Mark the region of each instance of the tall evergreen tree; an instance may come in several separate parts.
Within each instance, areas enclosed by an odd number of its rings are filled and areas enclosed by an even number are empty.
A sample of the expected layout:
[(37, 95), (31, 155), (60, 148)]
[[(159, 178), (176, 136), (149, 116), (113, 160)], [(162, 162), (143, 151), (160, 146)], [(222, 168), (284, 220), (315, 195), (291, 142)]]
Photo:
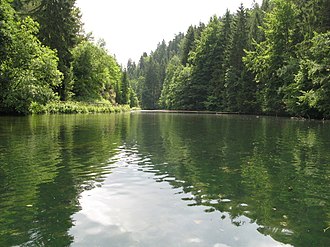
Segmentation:
[(166, 70), (168, 66), (169, 62), (173, 56), (177, 56), (181, 54), (180, 47), (181, 42), (184, 37), (183, 33), (179, 33), (174, 39), (170, 41), (167, 45), (164, 40), (158, 44), (157, 49), (148, 56), (145, 52), (141, 57), (138, 64), (136, 65), (131, 61), (129, 61), (127, 69), (128, 74), (128, 78), (132, 86), (132, 88), (136, 93), (139, 100), (141, 104), (142, 108), (146, 108), (151, 109), (158, 108), (161, 103), (160, 98), (166, 76)]
[(246, 82), (242, 77), (244, 66), (242, 59), (245, 54), (243, 49), (247, 48), (247, 21), (246, 12), (242, 4), (235, 17), (234, 24), (232, 28), (233, 30), (232, 41), (231, 39), (230, 49), (228, 53), (228, 66), (226, 70), (225, 86), (226, 96), (225, 103), (227, 111), (239, 111), (241, 106), (238, 101), (243, 101), (242, 97), (246, 96), (242, 92), (242, 84)]
[(58, 92), (62, 100), (66, 100), (70, 98), (70, 92), (73, 86), (71, 66), (72, 58), (72, 50), (77, 44), (79, 40), (79, 34), (81, 27), (79, 12), (77, 12), (75, 5), (75, 0), (41, 0), (41, 3), (35, 15), (37, 20), (40, 24), (40, 31), (39, 36), (42, 43), (56, 50), (59, 58), (59, 70), (63, 73), (64, 77), (62, 84), (57, 89)]
[(159, 78), (159, 66), (151, 56), (146, 59), (147, 65), (145, 74), (145, 78), (143, 82), (142, 89), (143, 87), (141, 98), (141, 104), (143, 109), (157, 109), (158, 107), (158, 102), (161, 92), (161, 84)]
[(226, 71), (229, 66), (229, 59), (230, 45), (232, 38), (232, 28), (233, 16), (227, 8), (226, 14), (221, 18), (221, 24), (223, 27), (220, 34), (219, 38), (219, 42), (221, 43), (222, 48), (218, 54), (219, 58), (218, 64), (213, 72), (211, 81), (210, 82), (211, 86), (211, 90), (208, 96), (207, 107), (210, 110), (225, 110), (225, 103), (226, 95), (227, 91), (225, 89), (225, 85)]
[(12, 0), (11, 3), (11, 4), (16, 11), (21, 15), (25, 16), (28, 15), (33, 15), (34, 12), (40, 7), (41, 1), (42, 0)]
[(258, 3), (255, 3), (253, 9), (249, 11), (248, 12), (248, 27), (249, 31), (248, 36), (248, 42), (249, 42), (248, 46), (249, 50), (253, 50), (254, 48), (254, 43), (258, 43), (263, 42), (265, 38), (263, 30), (261, 27), (263, 26), (264, 13), (262, 11)]
[(130, 104), (130, 87), (129, 82), (127, 77), (127, 73), (126, 68), (123, 72), (121, 83), (121, 104)]
[(159, 90), (163, 90), (159, 101), (161, 106), (170, 109), (181, 109), (234, 111), (254, 113), (260, 112), (276, 114), (282, 114), (286, 113), (317, 117), (328, 116), (327, 99), (328, 88), (327, 84), (329, 72), (326, 66), (328, 50), (329, 10), (329, 0), (263, 0), (260, 7), (256, 2), (251, 10), (246, 10), (242, 5), (235, 14), (226, 13), (222, 18), (213, 17), (207, 26), (202, 24), (198, 27), (190, 26), (181, 43), (180, 50), (177, 42), (182, 36), (178, 36), (167, 46), (167, 56), (163, 56), (165, 47), (161, 43), (149, 57), (145, 54), (141, 59), (134, 72), (129, 74), (135, 78), (140, 100), (144, 101), (143, 107), (153, 108), (158, 105), (153, 103), (159, 95)]
[(298, 16), (300, 21), (299, 22), (299, 28), (301, 35), (308, 39), (314, 37), (314, 32), (319, 32), (317, 33), (324, 32), (330, 30), (330, 0), (290, 0), (298, 6), (299, 12)]
[(184, 38), (185, 35), (184, 34), (180, 32), (179, 34), (175, 35), (174, 39), (170, 41), (169, 40), (168, 47), (168, 56), (169, 60), (174, 56), (182, 53), (181, 49), (181, 43)]
[(167, 67), (166, 74), (166, 78), (165, 78), (160, 98), (159, 103), (162, 108), (171, 109), (173, 109), (174, 103), (176, 101), (175, 96), (175, 92), (178, 88), (178, 84), (179, 82), (175, 80), (175, 75), (182, 65), (180, 57), (176, 55), (172, 57), (172, 58), (169, 62)]
[(189, 87), (187, 87), (187, 97), (189, 98), (189, 102), (187, 105), (191, 105), (191, 109), (198, 110), (202, 110), (207, 108), (208, 102), (208, 96), (213, 90), (211, 85), (211, 81), (214, 76), (216, 70), (221, 67), (224, 57), (223, 58), (224, 50), (224, 44), (221, 39), (222, 29), (222, 24), (218, 17), (215, 16), (211, 18), (210, 22), (207, 26), (203, 31), (200, 39), (196, 47), (195, 51), (191, 53), (191, 58), (193, 66), (192, 71), (192, 76)]
[(274, 6), (271, 12), (267, 13), (265, 20), (265, 25), (264, 29), (266, 40), (256, 45), (256, 51), (249, 51), (245, 60), (249, 68), (255, 73), (257, 82), (259, 82), (262, 91), (259, 95), (260, 103), (264, 112), (279, 113), (283, 113), (285, 108), (283, 104), (284, 90), (288, 83), (293, 80), (294, 73), (292, 70), (295, 65), (294, 61), (295, 53), (295, 45), (293, 37), (295, 28), (296, 18), (296, 9), (292, 2), (283, 0), (274, 0)]
[(182, 39), (181, 50), (181, 64), (185, 66), (188, 62), (189, 53), (194, 49), (195, 43), (195, 31), (193, 26), (190, 26), (188, 29), (186, 34), (183, 40)]

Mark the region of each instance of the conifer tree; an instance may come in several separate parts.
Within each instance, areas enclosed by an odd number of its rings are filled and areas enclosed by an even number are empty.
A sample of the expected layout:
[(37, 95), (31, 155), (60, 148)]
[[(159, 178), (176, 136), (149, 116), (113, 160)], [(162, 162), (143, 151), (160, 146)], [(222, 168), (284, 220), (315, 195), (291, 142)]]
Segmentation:
[(181, 49), (181, 64), (185, 66), (188, 62), (189, 53), (194, 49), (195, 41), (195, 31), (193, 26), (190, 26), (188, 29), (184, 39), (183, 38)]
[(59, 58), (59, 69), (63, 74), (64, 76), (62, 84), (57, 89), (57, 90), (62, 100), (66, 100), (70, 98), (70, 94), (73, 85), (71, 64), (72, 60), (72, 50), (77, 44), (79, 40), (79, 32), (81, 29), (80, 17), (78, 12), (75, 7), (75, 0), (41, 0), (41, 3), (35, 14), (36, 19), (40, 25), (40, 31), (39, 36), (42, 43), (57, 51), (57, 54)]
[(284, 0), (275, 0), (273, 9), (265, 16), (265, 25), (264, 29), (266, 40), (256, 45), (256, 50), (248, 52), (247, 56), (245, 59), (247, 65), (256, 76), (255, 80), (260, 83), (262, 91), (259, 98), (261, 106), (264, 112), (279, 113), (283, 113), (285, 109), (283, 104), (284, 90), (288, 83), (293, 80), (292, 76), (294, 73), (292, 70), (295, 65), (293, 61), (295, 54), (295, 45), (293, 37), (295, 28), (296, 18), (296, 8), (292, 3)]
[(130, 104), (130, 89), (129, 82), (127, 77), (127, 73), (126, 68), (123, 72), (121, 83), (121, 104)]
[(221, 67), (224, 57), (224, 44), (221, 39), (222, 29), (222, 24), (218, 17), (213, 16), (207, 26), (203, 31), (196, 47), (195, 51), (191, 54), (192, 64), (193, 64), (190, 84), (187, 88), (187, 96), (189, 99), (189, 103), (186, 104), (189, 105), (195, 110), (205, 110), (208, 106), (208, 96), (212, 93), (213, 89), (211, 81), (214, 76), (216, 70)]
[(232, 28), (233, 16), (227, 8), (226, 14), (221, 18), (221, 24), (223, 27), (219, 38), (219, 42), (221, 42), (222, 46), (219, 56), (221, 59), (219, 64), (214, 70), (212, 75), (212, 79), (210, 82), (211, 86), (211, 90), (208, 96), (207, 105), (208, 110), (225, 110), (226, 104), (225, 100), (227, 91), (225, 89), (225, 83), (226, 71), (229, 66), (229, 59), (230, 45), (232, 38)]

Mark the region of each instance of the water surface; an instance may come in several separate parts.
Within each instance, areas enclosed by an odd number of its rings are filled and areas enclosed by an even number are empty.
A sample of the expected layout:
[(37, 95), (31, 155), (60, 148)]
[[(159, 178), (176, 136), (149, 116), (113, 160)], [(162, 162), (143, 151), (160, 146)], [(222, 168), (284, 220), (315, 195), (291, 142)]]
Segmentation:
[(241, 116), (145, 113), (130, 114), (9, 117), (0, 117), (0, 246), (162, 246), (202, 246), (219, 247), (254, 246), (330, 246), (330, 233), (329, 185), (330, 179), (330, 123), (299, 121), (281, 118)]

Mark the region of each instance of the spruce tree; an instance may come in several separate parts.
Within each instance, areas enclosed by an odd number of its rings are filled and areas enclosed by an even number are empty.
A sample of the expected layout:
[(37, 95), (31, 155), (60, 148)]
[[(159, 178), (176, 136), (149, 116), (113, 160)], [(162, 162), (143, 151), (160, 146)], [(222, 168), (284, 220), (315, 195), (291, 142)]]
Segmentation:
[(57, 54), (59, 58), (59, 70), (63, 73), (64, 77), (62, 84), (56, 89), (62, 100), (66, 100), (70, 98), (70, 92), (73, 86), (71, 66), (72, 58), (72, 50), (77, 44), (79, 40), (79, 32), (81, 29), (80, 16), (75, 7), (75, 0), (41, 0), (41, 3), (35, 15), (36, 18), (40, 25), (40, 31), (39, 36), (42, 43), (57, 51)]
[(203, 110), (209, 108), (209, 96), (214, 91), (212, 80), (214, 78), (216, 70), (221, 67), (224, 57), (224, 43), (221, 39), (222, 31), (222, 24), (218, 17), (213, 16), (207, 26), (203, 31), (196, 47), (195, 51), (191, 53), (191, 58), (193, 64), (191, 77), (190, 84), (187, 88), (187, 95), (188, 99), (187, 105), (191, 106), (191, 110)]
[(243, 58), (245, 55), (245, 51), (248, 47), (248, 34), (247, 13), (242, 4), (238, 10), (234, 20), (233, 28), (233, 33), (227, 60), (228, 62), (226, 70), (225, 83), (225, 87), (226, 97), (224, 98), (225, 102), (225, 108), (227, 111), (242, 112), (249, 112), (253, 111), (256, 103), (255, 95), (256, 91), (256, 87), (253, 78), (247, 70), (243, 62)]
[(190, 26), (188, 29), (184, 39), (183, 39), (181, 47), (181, 64), (185, 66), (188, 62), (189, 53), (194, 49), (195, 39), (195, 31), (193, 26)]
[(130, 89), (126, 68), (123, 72), (121, 83), (121, 104), (130, 104)]
[(267, 13), (263, 29), (265, 33), (265, 41), (262, 42), (256, 45), (255, 51), (249, 51), (245, 59), (245, 61), (250, 70), (256, 75), (255, 80), (260, 83), (261, 94), (259, 100), (264, 112), (279, 114), (277, 113), (284, 113), (285, 109), (283, 102), (285, 88), (293, 79), (295, 64), (294, 60), (295, 56), (296, 43), (294, 41), (294, 33), (296, 22), (296, 14), (297, 14), (295, 6), (292, 2), (283, 0), (275, 0), (274, 5), (271, 11)]
[(230, 66), (229, 61), (229, 55), (231, 47), (232, 34), (232, 30), (233, 16), (227, 8), (225, 15), (221, 18), (221, 22), (222, 28), (221, 33), (219, 37), (219, 41), (221, 44), (222, 48), (218, 55), (220, 59), (219, 62), (220, 62), (213, 72), (212, 77), (210, 84), (211, 86), (211, 90), (207, 102), (207, 106), (208, 110), (219, 110), (223, 111), (226, 107), (226, 96), (227, 90), (226, 92), (225, 87), (226, 70)]

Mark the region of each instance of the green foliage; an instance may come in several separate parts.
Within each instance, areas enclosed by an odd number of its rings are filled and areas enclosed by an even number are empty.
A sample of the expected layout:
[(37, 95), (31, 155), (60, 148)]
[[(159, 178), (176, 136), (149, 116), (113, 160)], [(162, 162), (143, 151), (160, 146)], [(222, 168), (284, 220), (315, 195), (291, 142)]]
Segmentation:
[(158, 108), (157, 104), (160, 94), (161, 90), (160, 71), (160, 67), (158, 63), (152, 58), (148, 58), (147, 61), (147, 65), (145, 74), (143, 87), (141, 101), (142, 107), (145, 109), (156, 109)]
[(248, 36), (249, 50), (253, 50), (254, 48), (253, 44), (254, 42), (259, 43), (265, 40), (263, 29), (262, 29), (264, 17), (264, 13), (257, 3), (256, 2), (253, 9), (248, 11), (248, 27), (249, 31)]
[(314, 36), (314, 32), (327, 32), (330, 28), (330, 2), (327, 0), (311, 0), (307, 1), (295, 0), (291, 0), (298, 6), (299, 10), (298, 14), (301, 21), (298, 23), (300, 35), (306, 39), (310, 39)]
[(181, 53), (180, 45), (184, 37), (182, 33), (179, 33), (174, 39), (167, 44), (163, 41), (159, 43), (156, 50), (149, 55), (146, 52), (142, 55), (137, 65), (129, 59), (127, 67), (127, 72), (128, 80), (132, 88), (135, 93), (142, 108), (147, 109), (157, 109), (162, 104), (160, 100), (161, 92), (164, 87), (164, 83), (166, 75), (166, 70), (170, 60), (174, 56), (179, 56), (179, 53)]
[(288, 88), (288, 97), (285, 99), (287, 104), (288, 111), (293, 114), (311, 117), (329, 117), (330, 115), (330, 70), (330, 32), (320, 34), (316, 34), (309, 44), (309, 48), (300, 61), (298, 73), (296, 75), (294, 81)]
[(129, 88), (129, 97), (130, 95), (129, 102), (131, 104), (129, 104), (131, 108), (139, 108), (139, 103), (138, 98), (135, 91), (131, 88)]
[(126, 112), (130, 110), (130, 105), (121, 105), (115, 106), (110, 103), (95, 103), (73, 102), (69, 101), (65, 102), (54, 101), (44, 105), (39, 104), (35, 102), (32, 103), (28, 111), (33, 114), (85, 114), (108, 113), (113, 113)]
[(166, 73), (166, 77), (164, 81), (163, 89), (162, 90), (160, 99), (160, 103), (159, 103), (162, 108), (171, 109), (173, 109), (174, 97), (175, 92), (176, 88), (176, 80), (175, 75), (177, 71), (181, 69), (181, 63), (180, 58), (176, 55), (177, 56), (173, 56), (169, 63), (167, 67)]
[(127, 77), (127, 73), (126, 69), (123, 73), (122, 79), (121, 82), (121, 104), (130, 104), (130, 87), (129, 82)]
[(187, 105), (191, 106), (190, 110), (202, 110), (206, 109), (207, 97), (212, 90), (212, 80), (214, 79), (214, 75), (219, 75), (218, 70), (221, 69), (221, 64), (223, 63), (224, 59), (225, 44), (222, 30), (223, 28), (222, 22), (215, 16), (211, 18), (210, 22), (203, 31), (200, 38), (197, 42), (196, 49), (191, 54), (190, 60), (192, 65), (193, 65), (191, 79), (189, 87), (187, 87), (187, 95), (190, 100)]
[(269, 113), (284, 113), (284, 107), (282, 103), (283, 95), (283, 88), (285, 88), (288, 82), (288, 78), (292, 74), (291, 68), (287, 66), (294, 57), (295, 45), (293, 37), (295, 28), (296, 8), (290, 1), (277, 0), (273, 2), (275, 5), (271, 12), (267, 13), (264, 22), (265, 41), (263, 41), (256, 45), (255, 50), (248, 52), (245, 61), (247, 66), (255, 75), (256, 81), (260, 84), (261, 92), (259, 99), (262, 110)]
[(187, 33), (182, 41), (181, 48), (181, 64), (185, 66), (188, 62), (189, 54), (195, 47), (195, 28), (192, 26), (190, 26), (187, 32)]
[(56, 98), (56, 95), (52, 89), (61, 83), (61, 74), (57, 69), (57, 58), (55, 52), (44, 46), (38, 40), (35, 35), (38, 31), (38, 25), (30, 17), (20, 20), (15, 16), (15, 13), (7, 1), (2, 0), (0, 7), (1, 26), (0, 37), (3, 45), (1, 46), (0, 83), (1, 90), (0, 95), (0, 103), (3, 111), (16, 112), (26, 114), (32, 102), (37, 102), (40, 104), (44, 104)]
[(28, 15), (28, 14), (33, 12), (37, 10), (41, 3), (41, 0), (12, 0), (10, 1), (9, 1), (15, 10), (19, 13), (23, 15)]
[[(80, 11), (75, 6), (75, 0), (16, 0), (10, 1), (0, 0), (0, 63), (0, 111), (9, 111), (27, 113), (31, 107), (37, 112), (45, 105), (59, 96), (61, 100), (72, 99), (87, 102), (111, 102), (114, 106), (118, 103), (146, 109), (164, 108), (169, 109), (227, 111), (246, 113), (286, 114), (305, 117), (330, 118), (329, 89), (329, 53), (330, 5), (328, 0), (299, 1), (295, 0), (264, 0), (260, 7), (256, 2), (252, 9), (245, 9), (242, 4), (234, 15), (228, 11), (221, 17), (213, 16), (207, 25), (190, 26), (186, 34), (180, 33), (168, 43), (163, 40), (151, 54), (144, 53), (137, 64), (129, 59), (126, 70), (122, 71), (113, 57), (108, 54), (103, 41), (96, 44), (90, 42), (90, 36), (83, 37)], [(31, 16), (40, 23), (40, 33), (38, 33), (38, 24), (26, 16)], [(41, 42), (35, 36), (39, 35)]]
[(226, 98), (228, 93), (226, 89), (227, 85), (226, 83), (227, 71), (229, 67), (229, 55), (231, 47), (232, 35), (233, 15), (227, 10), (225, 15), (221, 19), (223, 27), (221, 31), (221, 41), (223, 48), (221, 52), (221, 61), (214, 60), (219, 63), (215, 68), (215, 69), (212, 75), (210, 95), (208, 95), (206, 106), (208, 110), (219, 110), (224, 111), (226, 107), (227, 103)]
[(160, 100), (160, 105), (167, 109), (189, 109), (193, 107), (190, 102), (189, 96), (186, 92), (190, 84), (191, 78), (191, 67), (186, 67), (182, 65), (179, 56), (174, 56), (169, 63), (167, 70), (166, 76), (162, 93)]
[(96, 45), (88, 41), (85, 41), (74, 48), (72, 52), (73, 56), (73, 73), (74, 83), (73, 87), (74, 99), (80, 101), (92, 101), (104, 99), (116, 103), (116, 85), (120, 84), (121, 76), (121, 70), (115, 59), (110, 55), (107, 52), (104, 48), (99, 45)]
[(39, 36), (42, 43), (57, 51), (57, 54), (59, 58), (59, 62), (58, 69), (62, 72), (64, 77), (62, 82), (56, 89), (62, 100), (66, 100), (70, 98), (73, 85), (71, 62), (73, 61), (71, 50), (77, 45), (80, 39), (79, 34), (81, 30), (80, 14), (75, 5), (75, 0), (41, 0), (38, 8), (33, 15), (40, 24), (40, 31)]
[[(198, 27), (190, 26), (180, 43), (180, 48), (174, 56), (164, 57), (164, 42), (148, 57), (145, 53), (137, 66), (131, 63), (129, 75), (131, 77), (140, 99), (144, 103), (148, 102), (153, 104), (141, 104), (145, 108), (155, 108), (160, 107), (168, 109), (203, 110), (249, 113), (286, 114), (308, 117), (328, 117), (327, 89), (328, 73), (325, 60), (320, 54), (327, 54), (326, 45), (326, 36), (322, 36), (329, 28), (329, 15), (325, 14), (329, 8), (328, 2), (324, 0), (301, 1), (295, 0), (264, 0), (260, 7), (256, 2), (252, 9), (245, 9), (242, 4), (236, 13), (232, 15), (228, 10), (222, 18), (214, 16), (206, 26), (202, 24)], [(315, 30), (320, 33), (316, 36), (324, 41), (317, 46), (315, 36)], [(321, 52), (316, 55), (314, 45)], [(164, 77), (164, 63), (167, 67)], [(155, 104), (158, 96), (159, 105)]]
[[(232, 29), (232, 35), (226, 50), (226, 60), (223, 67), (225, 72), (223, 94), (222, 92), (223, 97), (220, 105), (222, 106), (221, 110), (232, 112), (254, 113), (258, 111), (256, 95), (257, 88), (253, 77), (244, 64), (242, 59), (245, 55), (245, 49), (247, 49), (249, 45), (248, 20), (247, 12), (243, 6), (241, 5), (234, 18), (231, 29)], [(261, 34), (255, 33), (256, 37)]]
[(174, 92), (172, 101), (173, 107), (172, 109), (179, 109), (184, 110), (189, 109), (193, 109), (195, 108), (194, 99), (191, 95), (186, 93), (190, 89), (191, 85), (192, 71), (192, 67), (188, 66), (185, 67), (181, 66), (182, 67), (178, 67), (178, 69), (175, 74), (173, 80), (173, 82), (177, 82), (176, 84), (172, 83), (172, 91)]

